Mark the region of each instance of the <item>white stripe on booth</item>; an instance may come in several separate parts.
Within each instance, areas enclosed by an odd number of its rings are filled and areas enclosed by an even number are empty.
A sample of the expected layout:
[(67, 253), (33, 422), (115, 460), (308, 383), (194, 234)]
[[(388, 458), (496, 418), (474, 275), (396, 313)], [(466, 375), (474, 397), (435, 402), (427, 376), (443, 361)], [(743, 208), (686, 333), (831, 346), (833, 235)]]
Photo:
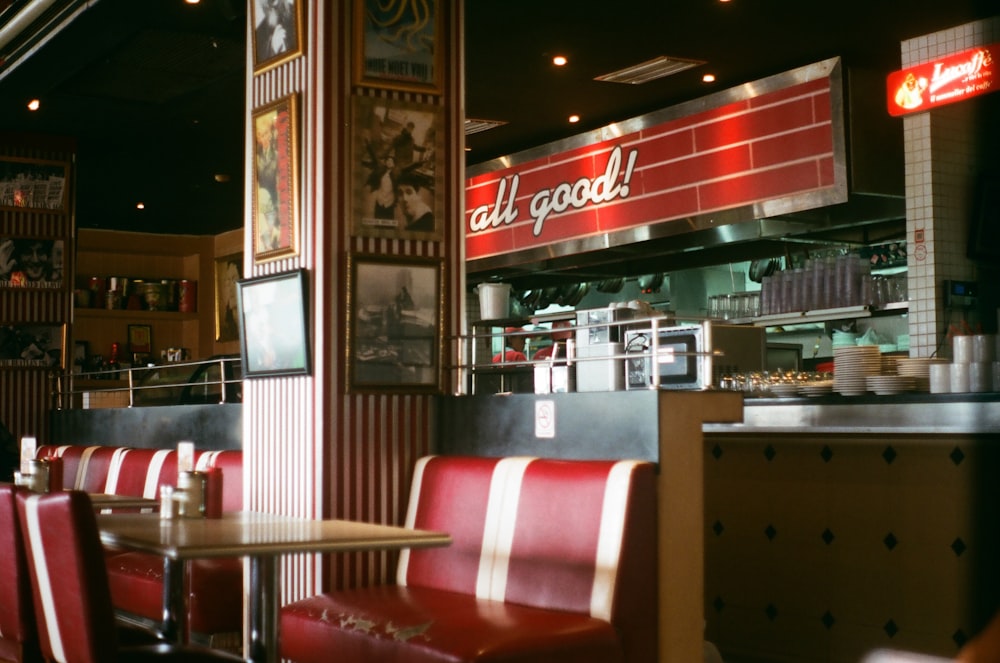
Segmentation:
[(168, 449), (162, 449), (156, 451), (151, 459), (148, 467), (143, 490), (143, 497), (154, 499), (158, 496), (159, 478), (162, 467), (172, 450)]
[(216, 460), (221, 451), (217, 450), (215, 451), (205, 451), (199, 456), (194, 469), (197, 471), (204, 471), (215, 466)]
[[(427, 463), (431, 460), (432, 456), (426, 456), (419, 459), (415, 465), (404, 526), (408, 528), (414, 528), (419, 504), (419, 497), (421, 493), (422, 480)], [(410, 548), (403, 548), (400, 552), (397, 568), (397, 585), (402, 586), (407, 586), (408, 565), (410, 557)]]
[(477, 580), (477, 597), (503, 601), (505, 596), (510, 557), (515, 529), (522, 481), (527, 467), (536, 458), (532, 457), (513, 457), (503, 459), (498, 463), (491, 480), (489, 501), (487, 511), (483, 548), (480, 558), (480, 568)]
[(124, 458), (130, 449), (126, 448), (117, 448), (114, 452), (112, 456), (107, 476), (104, 492), (108, 494), (117, 494), (117, 484)]
[(608, 475), (603, 502), (593, 585), (591, 595), (590, 615), (610, 622), (614, 600), (614, 596), (624, 533), (624, 517), (627, 512), (627, 500), (633, 471), (637, 463), (633, 461), (621, 461), (614, 464)]
[(84, 486), (83, 486), (87, 470), (91, 456), (98, 449), (97, 445), (88, 447), (82, 452), (80, 461), (77, 469), (77, 473), (74, 482), (74, 489), (83, 490)]
[(26, 503), (27, 536), (30, 541), (30, 549), (35, 569), (45, 622), (45, 627), (48, 634), (50, 646), (57, 661), (65, 661), (66, 657), (62, 640), (59, 630), (59, 621), (53, 596), (51, 577), (46, 563), (45, 546), (42, 536), (38, 511), (38, 505), (41, 495), (32, 495), (27, 498)]

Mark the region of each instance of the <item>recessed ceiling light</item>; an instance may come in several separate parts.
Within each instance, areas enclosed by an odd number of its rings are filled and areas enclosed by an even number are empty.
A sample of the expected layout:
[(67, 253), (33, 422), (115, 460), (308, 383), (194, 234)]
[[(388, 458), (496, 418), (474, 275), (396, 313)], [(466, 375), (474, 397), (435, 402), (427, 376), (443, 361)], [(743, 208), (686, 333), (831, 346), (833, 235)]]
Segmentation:
[(145, 206), (143, 202), (138, 202), (136, 205), (136, 209), (140, 210), (144, 210), (145, 208)]
[(185, 3), (193, 5), (201, 3), (200, 2), (200, 0), (185, 0)]
[(566, 57), (561, 55), (557, 55), (553, 57), (552, 61), (555, 66), (562, 66), (567, 65), (568, 61)]
[(569, 116), (568, 121), (571, 123), (575, 123), (579, 122), (581, 118), (580, 117), (579, 115), (574, 114)]
[(219, 183), (226, 183), (231, 181), (231, 176), (226, 173), (216, 173), (214, 176), (214, 180)]
[[(716, 78), (714, 74), (707, 74), (703, 75), (702, 80), (703, 82), (708, 83), (715, 82)], [(727, 0), (722, 0), (725, 1)]]
[(704, 64), (706, 61), (665, 56), (662, 56), (594, 78), (599, 81), (632, 84), (639, 84), (677, 73)]
[(36, 98), (30, 100), (27, 105), (27, 108), (32, 111), (37, 111), (40, 107), (40, 100)]

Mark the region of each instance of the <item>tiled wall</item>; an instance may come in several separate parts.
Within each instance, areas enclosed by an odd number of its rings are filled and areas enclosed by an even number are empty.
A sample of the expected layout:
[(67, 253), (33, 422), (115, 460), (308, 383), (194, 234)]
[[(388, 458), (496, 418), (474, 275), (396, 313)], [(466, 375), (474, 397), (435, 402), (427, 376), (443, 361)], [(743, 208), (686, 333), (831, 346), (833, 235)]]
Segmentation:
[[(945, 311), (942, 302), (942, 279), (973, 280), (977, 278), (974, 264), (966, 258), (967, 224), (971, 214), (969, 194), (983, 156), (978, 154), (977, 123), (986, 121), (976, 114), (977, 104), (973, 100), (903, 117), (906, 191), (907, 239), (909, 250), (910, 347), (912, 356), (931, 356), (940, 348), (939, 354), (948, 354), (947, 345), (944, 341), (950, 326), (962, 324), (961, 313)], [(911, 67), (940, 57), (1000, 41), (1000, 16), (904, 41), (901, 45), (902, 68)]]

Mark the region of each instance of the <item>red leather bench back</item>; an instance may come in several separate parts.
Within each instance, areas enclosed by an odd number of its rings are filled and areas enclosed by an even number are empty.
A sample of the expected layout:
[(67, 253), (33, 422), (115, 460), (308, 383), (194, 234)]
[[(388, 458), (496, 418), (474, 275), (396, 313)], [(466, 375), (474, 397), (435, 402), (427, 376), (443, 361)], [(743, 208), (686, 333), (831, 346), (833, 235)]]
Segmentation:
[[(63, 463), (63, 488), (95, 493), (104, 493), (157, 498), (161, 484), (176, 485), (177, 471), (177, 449), (157, 449), (72, 445), (41, 445), (36, 452), (37, 457), (59, 456)], [(242, 482), (242, 452), (238, 450), (208, 451), (196, 451), (196, 469), (201, 470), (218, 467), (223, 471), (223, 511), (240, 511), (243, 505)]]
[(501, 601), (591, 615), (642, 636), (632, 646), (655, 650), (656, 594), (656, 503), (655, 468), (651, 463), (636, 461), (559, 460), (517, 457), (500, 459), (434, 456), (421, 459), (415, 469), (406, 526), (450, 532), (454, 541), (450, 547), (401, 552), (396, 581), (401, 585), (447, 589)]

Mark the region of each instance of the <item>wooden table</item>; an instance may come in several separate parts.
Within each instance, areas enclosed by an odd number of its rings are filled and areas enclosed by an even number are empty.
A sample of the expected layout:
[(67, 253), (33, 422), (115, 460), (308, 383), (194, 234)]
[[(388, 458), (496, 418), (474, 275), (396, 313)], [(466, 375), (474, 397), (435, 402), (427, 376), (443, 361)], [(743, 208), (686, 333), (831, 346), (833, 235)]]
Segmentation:
[(443, 546), (452, 543), (448, 534), (381, 525), (338, 520), (312, 520), (269, 514), (244, 512), (229, 514), (220, 519), (194, 519), (182, 518), (163, 520), (156, 514), (101, 514), (97, 517), (102, 543), (164, 556), (165, 621), (173, 621), (182, 635), (186, 629), (186, 602), (183, 588), (183, 567), (186, 560), (215, 557), (247, 557), (250, 565), (247, 618), (250, 636), (244, 647), (244, 657), (253, 663), (278, 661), (279, 557), (286, 554), (343, 552)]

